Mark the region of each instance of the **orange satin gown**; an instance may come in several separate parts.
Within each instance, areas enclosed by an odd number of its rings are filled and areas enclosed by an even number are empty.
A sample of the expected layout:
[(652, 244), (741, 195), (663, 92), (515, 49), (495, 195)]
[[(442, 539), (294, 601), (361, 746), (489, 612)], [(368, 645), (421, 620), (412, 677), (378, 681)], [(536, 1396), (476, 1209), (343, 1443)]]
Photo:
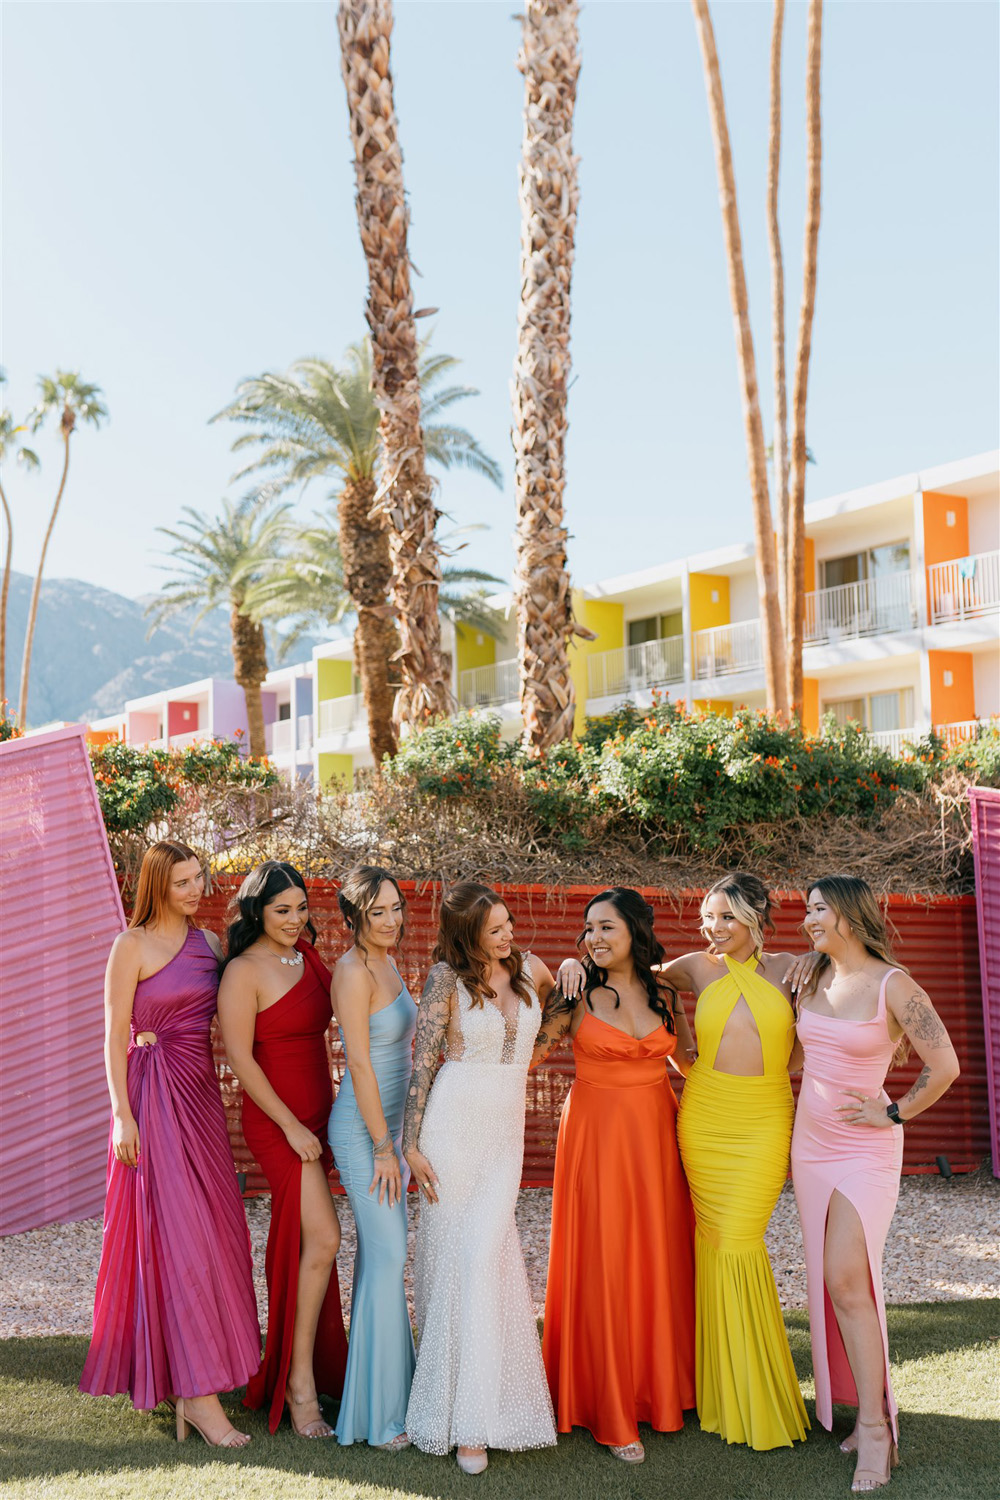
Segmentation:
[(676, 1141), (676, 1102), (665, 1073), (677, 1039), (663, 1027), (639, 1040), (587, 1012), (573, 1041), (576, 1077), (562, 1115), (557, 1146), (543, 1342), (543, 1354), (560, 1432), (586, 1426), (599, 1443), (618, 1446), (637, 1441), (639, 1421), (663, 1432), (682, 1428), (684, 1411), (695, 1407), (695, 1319), (693, 1213)]

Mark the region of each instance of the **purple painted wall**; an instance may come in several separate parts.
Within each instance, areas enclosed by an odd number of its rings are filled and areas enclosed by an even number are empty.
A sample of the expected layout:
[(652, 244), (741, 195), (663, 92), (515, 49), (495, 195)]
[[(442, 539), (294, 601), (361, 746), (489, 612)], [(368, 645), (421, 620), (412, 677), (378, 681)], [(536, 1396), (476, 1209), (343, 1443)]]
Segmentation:
[(0, 992), (0, 1235), (92, 1216), (103, 1210), (110, 1112), (103, 1065), (103, 976), (112, 941), (125, 924), (85, 742), (85, 726), (76, 726), (0, 743), (0, 863), (4, 895), (0, 910), (0, 939), (4, 954)]
[(213, 738), (228, 739), (236, 736), (237, 731), (241, 731), (244, 739), (248, 738), (249, 729), (244, 692), (237, 683), (224, 679), (213, 679), (211, 689), (211, 722), (208, 727)]

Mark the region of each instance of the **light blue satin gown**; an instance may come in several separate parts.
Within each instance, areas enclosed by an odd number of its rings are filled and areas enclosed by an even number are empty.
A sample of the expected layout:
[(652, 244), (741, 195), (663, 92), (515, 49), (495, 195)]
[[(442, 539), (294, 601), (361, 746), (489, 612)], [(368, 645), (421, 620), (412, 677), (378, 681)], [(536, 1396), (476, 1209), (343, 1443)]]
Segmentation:
[(357, 1226), (357, 1250), (354, 1270), (346, 1376), (335, 1432), (340, 1445), (366, 1441), (373, 1446), (387, 1443), (405, 1430), (405, 1417), (415, 1363), (414, 1347), (403, 1282), (407, 1248), (406, 1190), (410, 1172), (400, 1153), (406, 1095), (412, 1068), (412, 1047), (418, 1009), (404, 984), (393, 1002), (370, 1015), (370, 1055), (379, 1089), (383, 1111), (401, 1161), (403, 1199), (391, 1208), (368, 1191), (374, 1174), (372, 1141), (357, 1102), (349, 1069), (345, 1072), (330, 1116), (329, 1137), (341, 1180), (349, 1198)]

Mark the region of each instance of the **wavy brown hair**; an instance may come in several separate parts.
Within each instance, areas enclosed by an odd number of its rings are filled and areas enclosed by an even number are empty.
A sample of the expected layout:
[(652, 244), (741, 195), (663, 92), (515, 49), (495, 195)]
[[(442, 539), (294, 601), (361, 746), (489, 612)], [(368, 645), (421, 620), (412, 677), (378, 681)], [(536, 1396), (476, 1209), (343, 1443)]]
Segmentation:
[[(598, 893), (587, 904), (584, 914), (585, 923), (592, 908), (600, 902), (612, 905), (627, 927), (631, 938), (631, 954), (636, 977), (646, 990), (649, 1007), (660, 1017), (669, 1033), (676, 1033), (675, 1016), (677, 1004), (677, 992), (662, 975), (653, 972), (653, 967), (666, 961), (666, 952), (654, 931), (655, 911), (640, 893), (633, 888), (613, 887)], [(605, 988), (615, 995), (615, 1009), (620, 1007), (620, 996), (609, 980), (608, 971), (596, 964), (588, 952), (582, 960), (585, 971), (584, 996), (589, 1009), (593, 1010), (591, 994), (594, 989)], [(586, 935), (586, 927), (577, 940), (578, 947), (583, 945)]]
[[(890, 966), (909, 974), (909, 969), (896, 958), (885, 918), (872, 889), (862, 878), (843, 874), (835, 874), (810, 881), (805, 888), (806, 905), (812, 892), (817, 891), (837, 916), (836, 930), (842, 933), (842, 925), (861, 943), (869, 954)], [(815, 991), (820, 974), (832, 963), (828, 955), (822, 954), (809, 982), (798, 997), (799, 1002), (806, 995)], [(903, 1063), (910, 1053), (905, 1034), (897, 1044), (892, 1065)], [(805, 934), (805, 922), (801, 929)]]
[(364, 932), (368, 925), (370, 911), (376, 903), (383, 883), (388, 882), (395, 888), (400, 901), (403, 920), (396, 943), (401, 943), (405, 933), (405, 916), (407, 903), (395, 876), (382, 867), (360, 864), (355, 866), (344, 876), (337, 894), (338, 905), (345, 923), (351, 933), (355, 945), (367, 965), (368, 952), (364, 942)]
[[(501, 897), (490, 888), (477, 882), (461, 881), (452, 886), (444, 895), (440, 912), (438, 933), (431, 961), (445, 963), (463, 983), (474, 1005), (482, 1005), (486, 999), (492, 1000), (497, 997), (487, 981), (492, 962), (483, 946), (483, 933), (493, 907), (499, 904), (509, 910)], [(512, 988), (526, 1006), (532, 1004), (532, 994), (525, 972), (523, 955), (516, 945), (512, 945), (510, 956), (500, 962), (509, 974)]]
[[(166, 906), (173, 868), (180, 863), (200, 859), (194, 850), (182, 842), (163, 840), (151, 845), (143, 855), (132, 912), (128, 925), (130, 929), (159, 921)], [(193, 919), (188, 917), (188, 926), (195, 926)]]

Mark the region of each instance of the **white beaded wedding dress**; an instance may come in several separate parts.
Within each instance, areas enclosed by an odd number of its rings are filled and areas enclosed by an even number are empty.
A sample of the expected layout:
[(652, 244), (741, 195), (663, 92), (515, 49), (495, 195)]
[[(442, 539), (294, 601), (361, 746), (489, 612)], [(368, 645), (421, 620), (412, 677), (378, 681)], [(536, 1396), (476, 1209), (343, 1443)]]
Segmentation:
[(417, 1230), (414, 1287), (419, 1350), (406, 1418), (406, 1432), (422, 1451), (444, 1455), (454, 1446), (519, 1450), (555, 1445), (556, 1431), (515, 1217), (523, 1156), (526, 1077), (542, 1014), (533, 991), (531, 1006), (521, 1003), (510, 1025), (495, 1004), (473, 1005), (461, 980), (456, 982), (461, 1047), (452, 1046), (431, 1087), (418, 1143), (438, 1177), (438, 1204), (423, 1201)]

